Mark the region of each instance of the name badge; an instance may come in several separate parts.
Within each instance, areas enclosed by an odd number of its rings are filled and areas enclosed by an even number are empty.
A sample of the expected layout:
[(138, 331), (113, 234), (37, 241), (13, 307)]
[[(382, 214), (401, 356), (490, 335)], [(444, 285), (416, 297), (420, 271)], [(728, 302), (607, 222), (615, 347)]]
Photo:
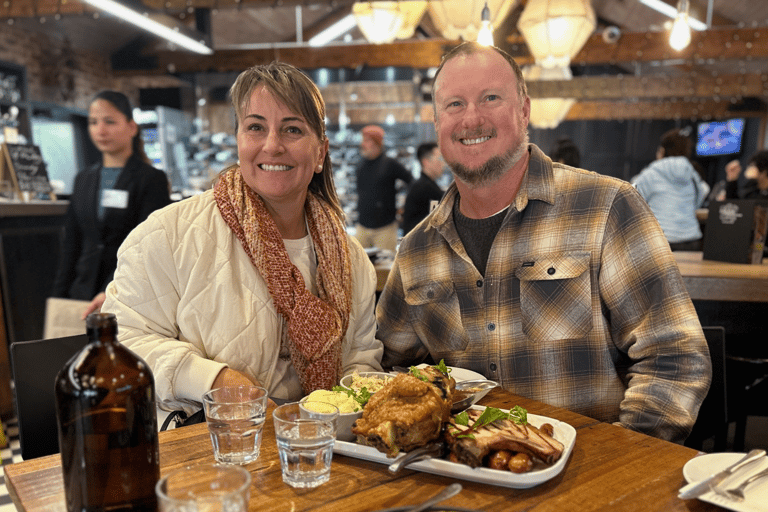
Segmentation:
[(123, 209), (127, 208), (129, 195), (127, 190), (105, 189), (102, 193), (101, 203), (103, 207)]

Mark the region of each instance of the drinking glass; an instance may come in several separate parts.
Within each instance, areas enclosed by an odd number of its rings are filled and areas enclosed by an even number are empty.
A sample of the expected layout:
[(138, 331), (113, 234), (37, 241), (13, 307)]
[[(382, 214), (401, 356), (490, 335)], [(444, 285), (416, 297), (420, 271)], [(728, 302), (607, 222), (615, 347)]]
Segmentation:
[(209, 391), (203, 395), (203, 401), (208, 429), (210, 434), (216, 461), (228, 464), (247, 464), (254, 461), (259, 457), (263, 428), (266, 416), (267, 390), (256, 386), (236, 386), (219, 388)]
[(155, 487), (160, 512), (247, 512), (250, 496), (251, 474), (241, 466), (212, 464), (201, 464), (178, 469), (160, 479)]
[(274, 425), (282, 472), (283, 481), (292, 487), (301, 488), (314, 488), (328, 481), (330, 477), (331, 464), (336, 431), (336, 421), (339, 415), (338, 408), (334, 405), (323, 403), (321, 407), (314, 407), (310, 410), (306, 408), (307, 402), (294, 402), (278, 406), (273, 413)]

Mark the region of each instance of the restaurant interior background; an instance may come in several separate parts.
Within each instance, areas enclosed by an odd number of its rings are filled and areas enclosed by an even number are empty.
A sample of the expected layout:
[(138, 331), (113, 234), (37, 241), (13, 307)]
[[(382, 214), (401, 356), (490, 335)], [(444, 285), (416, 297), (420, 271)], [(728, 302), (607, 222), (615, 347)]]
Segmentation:
[[(462, 38), (474, 40), (482, 24), (484, 0), (433, 0), (422, 2), (355, 2), (348, 0), (132, 0), (122, 3), (206, 44), (210, 53), (196, 53), (147, 32), (91, 5), (95, 0), (4, 0), (0, 5), (0, 122), (17, 126), (27, 141), (41, 146), (50, 177), (61, 183), (60, 198), (67, 198), (75, 173), (99, 156), (87, 136), (87, 106), (94, 93), (107, 87), (124, 91), (138, 107), (149, 152), (169, 176), (177, 199), (201, 191), (216, 172), (236, 159), (232, 115), (226, 92), (239, 72), (249, 66), (281, 59), (305, 70), (319, 85), (327, 104), (327, 121), (337, 184), (351, 222), (355, 217), (353, 170), (358, 157), (359, 127), (373, 123), (385, 126), (389, 150), (417, 173), (415, 146), (436, 137), (432, 126), (431, 79), (443, 53)], [(696, 156), (710, 185), (724, 178), (724, 163), (738, 157), (744, 164), (756, 150), (768, 147), (766, 128), (768, 91), (768, 1), (747, 0), (683, 0), (696, 24), (685, 49), (673, 50), (668, 39), (679, 2), (672, 0), (488, 0), (488, 22), (492, 25), (495, 44), (513, 55), (526, 71), (535, 117), (529, 137), (546, 152), (559, 137), (570, 136), (581, 150), (583, 168), (628, 180), (654, 159), (660, 136), (670, 128), (690, 129), (692, 138), (711, 121), (744, 120), (741, 147), (725, 155)], [(554, 33), (570, 39), (564, 54), (552, 60), (545, 47), (557, 41), (534, 33), (542, 22), (570, 19)], [(43, 317), (37, 300), (16, 333), (6, 333), (9, 341), (39, 337)], [(378, 15), (372, 27), (394, 29), (384, 36), (375, 35), (363, 16), (374, 7), (395, 9)], [(318, 45), (312, 39), (339, 21), (347, 28), (326, 44)], [(575, 13), (564, 16), (561, 7), (575, 7)], [(45, 257), (56, 259), (54, 245)], [(44, 281), (45, 265), (36, 264)]]

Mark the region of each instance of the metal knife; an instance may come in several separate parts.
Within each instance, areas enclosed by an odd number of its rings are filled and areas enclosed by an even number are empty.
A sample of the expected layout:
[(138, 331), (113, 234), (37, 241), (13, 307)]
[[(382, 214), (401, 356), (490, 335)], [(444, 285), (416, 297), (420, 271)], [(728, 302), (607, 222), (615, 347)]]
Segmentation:
[(711, 476), (700, 481), (690, 483), (680, 489), (678, 496), (681, 499), (690, 499), (695, 498), (709, 491), (710, 487), (716, 486), (732, 474), (747, 465), (757, 460), (766, 455), (765, 450), (760, 449), (756, 449), (751, 451), (743, 458), (734, 464)]

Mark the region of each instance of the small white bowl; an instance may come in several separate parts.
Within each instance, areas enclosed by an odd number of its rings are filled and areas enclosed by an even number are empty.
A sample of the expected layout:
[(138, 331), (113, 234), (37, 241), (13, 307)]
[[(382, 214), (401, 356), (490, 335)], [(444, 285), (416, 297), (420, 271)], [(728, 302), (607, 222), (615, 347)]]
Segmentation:
[[(351, 442), (356, 439), (356, 435), (352, 433), (351, 429), (355, 421), (362, 416), (363, 411), (362, 408), (358, 411), (349, 413), (339, 413), (336, 423), (336, 440)], [(318, 413), (302, 406), (302, 409), (306, 410), (311, 416)], [(309, 396), (306, 396), (300, 400), (300, 404), (306, 402)]]
[[(395, 375), (385, 372), (358, 372), (358, 376), (365, 378), (372, 378), (381, 380), (385, 383), (393, 379)], [(352, 388), (352, 381), (354, 374), (350, 374), (343, 377), (340, 381), (340, 386), (341, 386), (347, 389), (355, 389), (355, 391), (359, 391), (359, 388)], [(372, 394), (376, 392), (369, 389), (369, 392)]]

